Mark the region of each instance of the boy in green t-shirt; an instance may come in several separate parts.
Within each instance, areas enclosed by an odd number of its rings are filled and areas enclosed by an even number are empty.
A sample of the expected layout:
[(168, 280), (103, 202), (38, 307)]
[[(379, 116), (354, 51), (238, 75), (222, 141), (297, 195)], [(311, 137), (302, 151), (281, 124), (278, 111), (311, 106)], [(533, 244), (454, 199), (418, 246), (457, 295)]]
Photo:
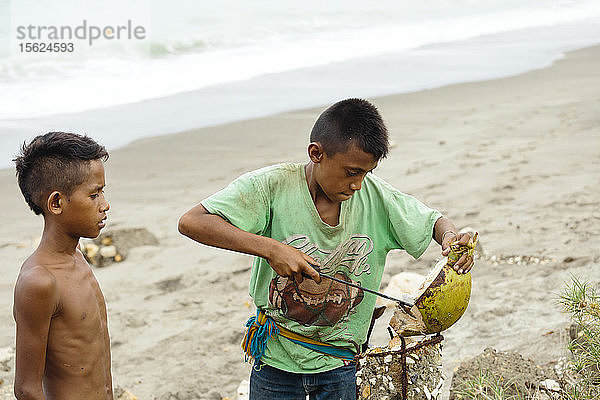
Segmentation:
[[(470, 234), (458, 234), (455, 227), (449, 220), (412, 197), (398, 191), (381, 179), (370, 173), (388, 153), (388, 133), (381, 116), (370, 102), (359, 99), (347, 99), (334, 104), (320, 115), (311, 132), (307, 164), (279, 164), (244, 174), (224, 189), (204, 200), (181, 217), (178, 227), (181, 233), (203, 244), (255, 255), (249, 290), (259, 311), (256, 318), (251, 319), (244, 346), (249, 356), (255, 359), (250, 385), (250, 399), (304, 399), (307, 394), (313, 399), (355, 399), (355, 368), (352, 357), (366, 340), (367, 332), (375, 304), (375, 296), (337, 281), (321, 277), (315, 268), (328, 275), (373, 290), (379, 289), (387, 253), (393, 249), (402, 249), (417, 259), (426, 249), (432, 238), (442, 245), (442, 254), (447, 256), (450, 242), (457, 241), (467, 244)], [(471, 256), (463, 256), (453, 267), (460, 273), (467, 273), (474, 263)]]

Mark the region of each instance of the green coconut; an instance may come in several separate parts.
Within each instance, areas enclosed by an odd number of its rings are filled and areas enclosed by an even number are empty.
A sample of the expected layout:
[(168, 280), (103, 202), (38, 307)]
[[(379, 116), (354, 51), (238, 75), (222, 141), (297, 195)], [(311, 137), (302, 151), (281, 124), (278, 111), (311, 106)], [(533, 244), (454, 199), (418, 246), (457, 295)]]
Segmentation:
[(409, 309), (398, 307), (390, 321), (390, 325), (399, 335), (408, 336), (419, 334), (430, 334), (444, 331), (454, 324), (464, 313), (469, 303), (471, 290), (471, 273), (459, 274), (452, 267), (457, 260), (465, 253), (472, 254), (477, 241), (477, 233), (466, 246), (451, 245), (450, 255), (440, 260), (430, 272), (416, 293), (413, 307)]
[(416, 297), (415, 305), (419, 311), (425, 328), (425, 333), (435, 333), (443, 331), (447, 329), (455, 323), (464, 313), (469, 303), (471, 290), (471, 273), (461, 274), (457, 273), (447, 262), (447, 257), (438, 262), (428, 277), (423, 284)]

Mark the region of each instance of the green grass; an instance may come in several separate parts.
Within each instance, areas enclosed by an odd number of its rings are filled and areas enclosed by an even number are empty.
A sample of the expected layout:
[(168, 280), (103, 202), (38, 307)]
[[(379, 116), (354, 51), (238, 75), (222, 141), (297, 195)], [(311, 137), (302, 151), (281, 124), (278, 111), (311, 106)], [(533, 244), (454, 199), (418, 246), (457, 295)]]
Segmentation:
[(529, 398), (529, 393), (526, 393), (511, 381), (506, 381), (501, 377), (496, 377), (488, 371), (484, 370), (480, 370), (478, 375), (462, 382), (456, 393), (458, 399), (472, 400), (525, 400)]
[(573, 400), (586, 399), (600, 399), (600, 297), (597, 290), (587, 282), (582, 281), (573, 275), (570, 284), (566, 285), (560, 296), (559, 301), (565, 311), (569, 313), (573, 322), (577, 328), (577, 336), (569, 345), (569, 349), (573, 355), (572, 366), (574, 381), (565, 388), (564, 399)]

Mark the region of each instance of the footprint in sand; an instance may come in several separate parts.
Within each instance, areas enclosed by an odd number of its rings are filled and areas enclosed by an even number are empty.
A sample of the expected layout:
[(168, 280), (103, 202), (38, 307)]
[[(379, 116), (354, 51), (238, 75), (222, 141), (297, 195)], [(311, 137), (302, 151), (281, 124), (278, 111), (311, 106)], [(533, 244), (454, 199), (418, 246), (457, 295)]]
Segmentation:
[(505, 204), (509, 202), (511, 202), (515, 200), (515, 198), (510, 196), (506, 196), (506, 197), (499, 198), (495, 198), (491, 200), (490, 201), (491, 204), (500, 205)]
[(129, 328), (139, 328), (148, 325), (148, 323), (142, 318), (136, 315), (127, 315), (123, 317), (123, 324)]
[(164, 293), (168, 293), (179, 290), (185, 288), (185, 285), (181, 282), (183, 277), (184, 276), (180, 275), (175, 277), (169, 278), (156, 282), (154, 285), (160, 289)]
[(497, 186), (492, 189), (495, 192), (501, 192), (514, 190), (515, 188), (514, 186), (510, 184), (505, 184), (507, 185)]

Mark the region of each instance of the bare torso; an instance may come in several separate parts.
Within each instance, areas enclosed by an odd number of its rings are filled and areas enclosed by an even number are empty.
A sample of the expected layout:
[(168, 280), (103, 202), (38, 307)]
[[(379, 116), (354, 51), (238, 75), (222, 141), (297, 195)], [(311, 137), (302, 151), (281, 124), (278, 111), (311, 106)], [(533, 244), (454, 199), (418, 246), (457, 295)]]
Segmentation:
[(107, 314), (105, 300), (95, 277), (80, 251), (76, 251), (71, 263), (50, 265), (41, 263), (34, 254), (23, 267), (21, 275), (27, 274), (28, 269), (45, 268), (55, 279), (58, 303), (49, 325), (45, 368), (42, 382), (46, 398), (61, 400), (113, 400), (111, 370), (110, 341), (107, 326)]

